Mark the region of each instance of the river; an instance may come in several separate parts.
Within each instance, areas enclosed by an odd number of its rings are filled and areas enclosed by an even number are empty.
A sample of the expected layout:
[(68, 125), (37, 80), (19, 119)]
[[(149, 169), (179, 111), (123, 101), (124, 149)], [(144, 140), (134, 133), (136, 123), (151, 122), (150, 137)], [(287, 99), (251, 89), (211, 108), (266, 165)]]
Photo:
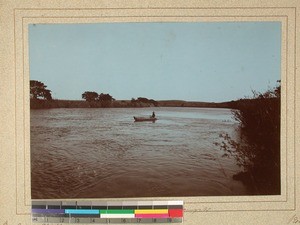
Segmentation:
[[(232, 137), (237, 137), (238, 123), (233, 119), (230, 109), (194, 108), (170, 108), (159, 107), (155, 108), (120, 108), (80, 109), (61, 109), (31, 110), (31, 187), (33, 199), (84, 198), (156, 197), (167, 196), (226, 196), (251, 194), (241, 181), (232, 180), (232, 176), (241, 170), (232, 159), (222, 157), (222, 151), (213, 143), (222, 141), (219, 136), (222, 133), (227, 133)], [(134, 122), (133, 116), (150, 116), (154, 110), (158, 119), (155, 123), (149, 122)]]

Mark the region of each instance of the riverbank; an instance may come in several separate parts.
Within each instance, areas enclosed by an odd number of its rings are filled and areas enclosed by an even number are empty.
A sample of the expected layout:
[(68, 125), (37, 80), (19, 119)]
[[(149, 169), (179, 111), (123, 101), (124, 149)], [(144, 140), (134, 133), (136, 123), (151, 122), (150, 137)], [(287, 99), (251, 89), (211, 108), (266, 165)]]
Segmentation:
[(90, 102), (83, 100), (50, 100), (34, 99), (30, 99), (30, 109), (40, 109), (63, 108), (131, 108), (154, 107), (192, 107), (215, 108), (232, 108), (233, 104), (233, 101), (231, 102), (213, 103), (215, 102), (194, 102), (188, 101), (172, 100), (156, 101), (156, 104), (150, 103), (139, 102), (128, 100), (115, 100), (111, 102), (104, 102), (96, 101)]

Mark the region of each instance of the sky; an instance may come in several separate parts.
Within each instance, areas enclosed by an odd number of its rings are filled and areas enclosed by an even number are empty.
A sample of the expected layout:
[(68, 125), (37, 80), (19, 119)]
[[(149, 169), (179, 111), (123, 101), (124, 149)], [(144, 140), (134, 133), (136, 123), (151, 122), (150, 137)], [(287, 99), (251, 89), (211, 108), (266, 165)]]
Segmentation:
[(157, 23), (108, 23), (86, 24), (29, 24), (29, 51), (30, 79), (42, 81), (51, 90), (53, 99), (81, 100), (81, 94), (87, 91), (94, 91), (98, 93), (108, 93), (118, 100), (125, 100), (140, 97), (158, 100), (176, 100), (218, 102), (229, 101), (252, 96), (252, 90), (262, 92), (276, 85), (276, 81), (280, 79), (281, 43), (281, 22), (188, 22), (174, 23), (161, 22)]

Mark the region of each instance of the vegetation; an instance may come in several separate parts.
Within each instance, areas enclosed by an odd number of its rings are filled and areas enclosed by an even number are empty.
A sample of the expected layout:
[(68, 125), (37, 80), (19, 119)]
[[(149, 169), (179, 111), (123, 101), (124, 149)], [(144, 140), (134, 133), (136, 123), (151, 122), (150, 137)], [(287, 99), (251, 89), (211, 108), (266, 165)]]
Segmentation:
[(214, 143), (220, 146), (221, 150), (224, 151), (224, 157), (234, 157), (237, 163), (245, 171), (236, 175), (232, 178), (241, 180), (249, 184), (253, 184), (258, 194), (280, 194), (280, 83), (278, 86), (263, 93), (253, 92), (253, 97), (250, 99), (242, 99), (233, 103), (234, 110), (232, 111), (235, 119), (240, 123), (240, 140), (238, 141), (233, 140), (228, 134), (222, 134), (219, 136), (223, 138), (222, 143)]
[(115, 100), (111, 95), (107, 94), (105, 94), (101, 93), (98, 98), (99, 101), (114, 101)]
[(95, 103), (98, 102), (100, 103), (100, 107), (110, 107), (112, 102), (113, 101), (115, 100), (111, 95), (102, 93), (100, 94), (99, 94), (95, 92), (87, 91), (82, 94), (82, 98), (86, 100), (88, 102), (90, 102), (90, 107), (99, 107), (99, 104)]
[(132, 99), (132, 101), (135, 101), (135, 103), (140, 103), (149, 104), (154, 106), (158, 106), (158, 102), (152, 99), (148, 99), (144, 97), (138, 97), (137, 100)]
[(112, 102), (112, 101), (116, 100), (111, 96), (112, 95), (106, 94), (101, 93), (98, 97), (98, 99), (101, 103), (101, 106), (104, 107), (110, 107)]
[(82, 99), (84, 99), (89, 102), (96, 101), (97, 101), (98, 97), (98, 93), (89, 91), (87, 91), (82, 94)]
[(51, 91), (47, 89), (46, 90), (47, 86), (45, 84), (39, 81), (35, 80), (30, 80), (30, 97), (33, 99), (39, 99), (52, 100), (52, 98)]

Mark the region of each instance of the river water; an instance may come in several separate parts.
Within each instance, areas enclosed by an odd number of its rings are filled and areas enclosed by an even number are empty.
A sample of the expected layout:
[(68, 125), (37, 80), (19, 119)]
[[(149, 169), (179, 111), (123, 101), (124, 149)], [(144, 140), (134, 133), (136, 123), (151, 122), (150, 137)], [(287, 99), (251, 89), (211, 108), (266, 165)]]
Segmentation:
[[(32, 198), (95, 198), (128, 197), (191, 196), (214, 196), (249, 195), (249, 191), (241, 182), (233, 180), (232, 175), (242, 170), (235, 163), (234, 159), (222, 158), (222, 151), (213, 143), (221, 141), (219, 134), (227, 132), (231, 137), (236, 137), (238, 125), (233, 119), (230, 109), (192, 108), (165, 108), (118, 108), (96, 109), (61, 109), (31, 110), (31, 158)], [(158, 119), (155, 123), (149, 122), (134, 122), (133, 116), (149, 116), (154, 110)]]

